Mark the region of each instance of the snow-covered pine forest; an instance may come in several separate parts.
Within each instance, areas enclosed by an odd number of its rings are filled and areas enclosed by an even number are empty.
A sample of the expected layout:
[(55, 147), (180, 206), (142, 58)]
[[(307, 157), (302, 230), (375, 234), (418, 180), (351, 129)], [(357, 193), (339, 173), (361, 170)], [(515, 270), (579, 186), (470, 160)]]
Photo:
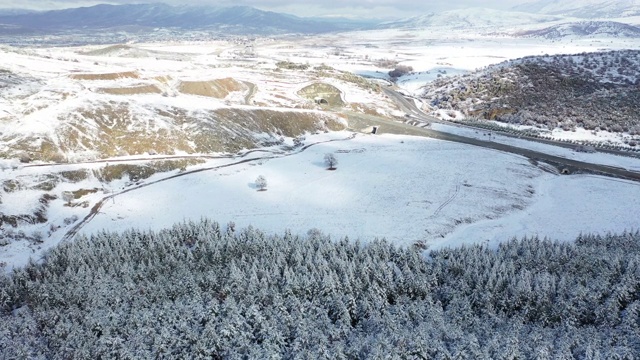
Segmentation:
[(571, 244), (530, 238), (503, 242), (496, 250), (480, 245), (434, 251), (425, 256), (419, 248), (398, 248), (382, 240), (363, 243), (346, 239), (335, 241), (315, 230), (302, 239), (287, 232), (282, 235), (269, 235), (252, 228), (237, 230), (233, 224), (223, 226), (208, 220), (178, 224), (167, 230), (152, 232), (132, 230), (121, 233), (103, 232), (55, 247), (39, 264), (32, 263), (10, 275), (0, 274), (0, 358), (58, 359), (141, 358), (261, 359), (274, 358), (360, 359), (365, 358), (450, 359), (632, 359), (640, 353), (640, 232), (603, 236), (581, 236)]

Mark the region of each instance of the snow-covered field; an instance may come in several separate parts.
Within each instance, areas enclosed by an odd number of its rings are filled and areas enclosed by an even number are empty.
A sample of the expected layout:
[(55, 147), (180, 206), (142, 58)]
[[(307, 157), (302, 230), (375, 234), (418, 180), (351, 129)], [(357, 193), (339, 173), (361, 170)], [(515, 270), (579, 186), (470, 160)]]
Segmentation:
[[(536, 235), (570, 241), (581, 232), (623, 231), (639, 225), (635, 211), (640, 205), (640, 184), (593, 176), (566, 177), (547, 174), (520, 157), (459, 144), (429, 139), (403, 136), (362, 136), (349, 140), (321, 143), (297, 155), (246, 164), (213, 172), (205, 172), (135, 191), (106, 204), (95, 219), (82, 231), (88, 234), (101, 229), (120, 229), (132, 227), (159, 229), (173, 223), (205, 216), (223, 223), (234, 221), (238, 227), (252, 226), (271, 232), (281, 232), (286, 229), (303, 234), (314, 227), (337, 238), (347, 236), (353, 239), (369, 240), (383, 237), (399, 245), (410, 245), (421, 240), (434, 247), (472, 242), (509, 240), (512, 236)], [(324, 153), (333, 153), (339, 162), (337, 171), (328, 171), (323, 162)], [(268, 181), (268, 191), (256, 191), (254, 180), (262, 174)]]
[[(640, 184), (593, 176), (558, 176), (544, 172), (521, 157), (465, 145), (418, 137), (386, 135), (359, 135), (352, 139), (347, 131), (309, 136), (306, 144), (318, 143), (299, 153), (267, 159), (272, 153), (253, 152), (254, 161), (171, 179), (117, 195), (107, 201), (94, 218), (80, 232), (88, 234), (104, 229), (112, 231), (131, 228), (160, 229), (177, 222), (208, 217), (225, 224), (233, 221), (238, 228), (253, 226), (268, 232), (282, 233), (286, 228), (300, 235), (316, 228), (337, 238), (345, 237), (366, 241), (376, 238), (385, 238), (399, 245), (408, 246), (421, 241), (433, 248), (473, 242), (497, 243), (515, 236), (540, 236), (569, 241), (582, 232), (601, 232), (630, 230), (638, 226), (636, 209), (640, 206)], [(23, 241), (0, 247), (0, 259), (10, 267), (25, 264), (28, 255), (37, 257), (62, 238), (64, 227), (45, 240), (42, 245), (27, 247)], [(62, 200), (52, 201), (50, 212), (60, 219), (86, 213), (88, 209), (65, 207)], [(114, 185), (106, 194), (101, 191), (87, 198), (92, 203), (123, 190), (123, 182)], [(322, 159), (326, 153), (333, 153), (339, 162), (336, 171), (328, 171)], [(233, 163), (234, 159), (219, 159), (187, 169), (189, 170)], [(262, 174), (268, 181), (267, 191), (257, 191), (254, 180)], [(155, 175), (144, 182), (149, 183), (175, 173)], [(98, 186), (94, 179), (82, 187)]]

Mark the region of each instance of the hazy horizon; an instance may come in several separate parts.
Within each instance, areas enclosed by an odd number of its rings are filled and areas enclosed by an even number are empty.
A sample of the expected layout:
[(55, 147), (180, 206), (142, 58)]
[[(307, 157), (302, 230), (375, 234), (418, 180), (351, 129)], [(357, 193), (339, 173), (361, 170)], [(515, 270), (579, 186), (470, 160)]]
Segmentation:
[(49, 1), (25, 0), (18, 5), (14, 0), (0, 0), (0, 9), (19, 9), (38, 10), (42, 11), (91, 6), (102, 4), (124, 4), (163, 3), (171, 5), (235, 6), (242, 5), (254, 7), (263, 10), (285, 13), (303, 17), (326, 16), (334, 16), (372, 18), (410, 17), (430, 12), (450, 10), (473, 7), (482, 7), (505, 10), (524, 3), (531, 2), (531, 0), (490, 0), (474, 1), (464, 0), (410, 1), (374, 0), (347, 0), (338, 2), (325, 0), (292, 2), (280, 0), (246, 0), (213, 2), (204, 0), (197, 0), (186, 3), (182, 1), (131, 1), (127, 0), (105, 1), (95, 1), (59, 0)]

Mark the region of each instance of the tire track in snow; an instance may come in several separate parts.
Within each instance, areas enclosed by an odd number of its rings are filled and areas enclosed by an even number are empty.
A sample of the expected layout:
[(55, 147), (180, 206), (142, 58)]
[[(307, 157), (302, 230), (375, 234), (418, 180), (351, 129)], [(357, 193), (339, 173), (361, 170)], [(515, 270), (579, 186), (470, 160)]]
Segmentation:
[(457, 183), (454, 193), (448, 199), (441, 204), (431, 216), (431, 217), (435, 217), (436, 216), (448, 205), (456, 198), (458, 194), (460, 189), (460, 185), (458, 184)]

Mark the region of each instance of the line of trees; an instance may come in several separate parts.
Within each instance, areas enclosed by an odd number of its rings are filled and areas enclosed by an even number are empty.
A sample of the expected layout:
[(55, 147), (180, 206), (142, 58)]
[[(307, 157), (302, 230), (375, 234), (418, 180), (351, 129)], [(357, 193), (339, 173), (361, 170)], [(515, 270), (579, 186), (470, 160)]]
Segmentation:
[(398, 248), (378, 239), (365, 244), (353, 240), (333, 240), (314, 229), (305, 238), (290, 234), (268, 235), (250, 227), (240, 231), (205, 219), (199, 222), (182, 223), (157, 233), (132, 230), (121, 233), (104, 232), (63, 244), (49, 253), (40, 265), (32, 263), (8, 276), (0, 276), (0, 358), (59, 359), (134, 358), (178, 358), (187, 356), (195, 359), (280, 358), (362, 359), (367, 358), (447, 359), (632, 359), (640, 353), (640, 232), (601, 236), (580, 236), (574, 243), (560, 243), (535, 238), (508, 241), (493, 249), (477, 245), (423, 253), (413, 248)]

